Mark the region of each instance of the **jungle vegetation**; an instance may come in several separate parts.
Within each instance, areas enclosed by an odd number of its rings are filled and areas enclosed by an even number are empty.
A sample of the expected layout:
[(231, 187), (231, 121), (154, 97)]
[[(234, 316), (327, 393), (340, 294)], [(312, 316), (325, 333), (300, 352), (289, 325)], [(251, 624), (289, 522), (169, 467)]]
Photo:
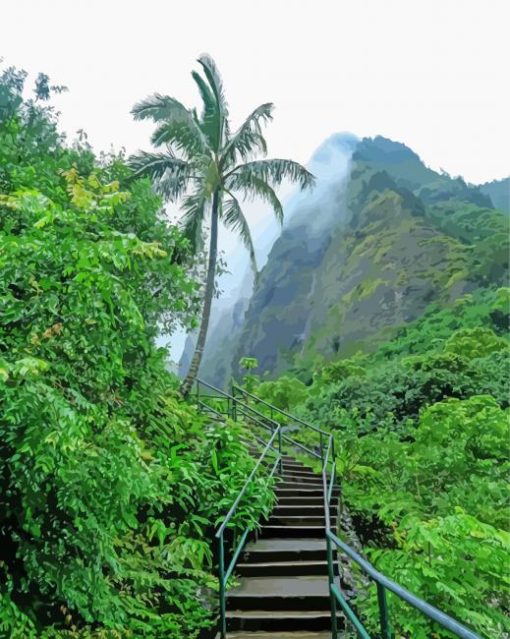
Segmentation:
[[(211, 58), (200, 58), (203, 75), (193, 73), (205, 107), (200, 115), (167, 96), (153, 96), (135, 105), (134, 116), (156, 122), (152, 143), (163, 150), (126, 158), (122, 153), (96, 156), (85, 140), (69, 143), (58, 130), (58, 115), (51, 106), (51, 94), (58, 90), (42, 73), (28, 96), (25, 73), (9, 67), (0, 75), (0, 636), (16, 639), (93, 639), (156, 638), (193, 639), (214, 623), (217, 590), (211, 537), (255, 463), (247, 448), (248, 430), (242, 423), (207, 420), (179, 391), (180, 381), (167, 370), (167, 352), (154, 341), (161, 330), (170, 335), (178, 324), (193, 328), (200, 322), (204, 340), (208, 322), (203, 283), (196, 275), (197, 250), (209, 239), (208, 297), (214, 287), (216, 233), (206, 227), (206, 212), (236, 231), (254, 255), (241, 207), (233, 192), (261, 196), (280, 217), (282, 209), (271, 187), (289, 177), (305, 188), (313, 179), (300, 165), (284, 160), (254, 160), (252, 154), (266, 152), (260, 125), (271, 118), (272, 105), (262, 105), (231, 135), (221, 81)], [(469, 263), (479, 287), (447, 304), (431, 304), (419, 318), (407, 324), (372, 351), (297, 365), (273, 381), (259, 376), (251, 353), (244, 359), (245, 385), (269, 401), (335, 433), (344, 500), (360, 534), (366, 553), (378, 568), (409, 589), (489, 637), (510, 636), (508, 456), (509, 291), (484, 263)], [(272, 487), (260, 478), (233, 519), (232, 535), (272, 508)], [(391, 600), (392, 624), (399, 637), (446, 637), (415, 612)], [(185, 227), (168, 223), (163, 203), (183, 197)], [(472, 228), (472, 209), (446, 221), (468, 235)], [(361, 608), (369, 623), (376, 623), (373, 598)]]
[[(401, 329), (395, 338), (381, 344), (377, 351), (317, 365), (311, 381), (304, 382), (289, 373), (274, 381), (257, 378), (252, 369), (247, 377), (251, 391), (273, 404), (334, 432), (344, 502), (360, 535), (366, 554), (379, 570), (427, 601), (477, 630), (482, 637), (509, 637), (510, 586), (509, 557), (510, 548), (509, 451), (510, 288), (491, 288), (461, 297), (449, 308), (430, 307), (423, 317)], [(392, 596), (389, 605), (392, 612), (392, 625), (398, 636), (419, 638), (451, 636), (430, 624), (425, 617)], [(377, 632), (378, 614), (376, 596), (370, 591), (358, 608)]]
[[(96, 157), (86, 143), (67, 144), (57, 127), (57, 116), (48, 101), (52, 92), (46, 76), (39, 76), (34, 95), (24, 98), (25, 74), (10, 67), (0, 77), (0, 622), (0, 636), (15, 639), (48, 638), (195, 637), (200, 628), (211, 626), (216, 599), (210, 538), (219, 517), (225, 515), (255, 462), (242, 441), (243, 426), (232, 423), (228, 427), (203, 417), (180, 397), (177, 379), (166, 370), (167, 351), (154, 345), (159, 330), (171, 333), (177, 321), (189, 326), (197, 312), (199, 284), (189, 276), (194, 259), (190, 244), (180, 228), (168, 224), (162, 212), (162, 201), (146, 178), (135, 178), (123, 155)], [(273, 493), (262, 480), (239, 510), (233, 523), (232, 533), (270, 508)]]

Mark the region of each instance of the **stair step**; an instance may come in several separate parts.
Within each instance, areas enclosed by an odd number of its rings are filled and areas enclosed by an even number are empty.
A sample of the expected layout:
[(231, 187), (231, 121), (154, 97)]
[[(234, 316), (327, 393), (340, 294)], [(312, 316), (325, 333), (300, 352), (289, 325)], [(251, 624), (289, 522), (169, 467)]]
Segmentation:
[[(282, 610), (234, 610), (227, 612), (227, 629), (233, 631), (237, 630), (270, 631), (281, 631), (288, 632), (293, 630), (302, 631), (323, 631), (331, 628), (331, 614), (330, 610), (313, 610), (301, 609), (296, 611)], [(343, 627), (343, 617), (339, 617), (339, 626)]]
[(261, 539), (256, 542), (249, 542), (245, 547), (245, 551), (252, 553), (263, 552), (272, 552), (279, 553), (287, 551), (321, 551), (326, 549), (326, 540), (321, 536), (316, 538), (301, 538), (266, 540)]
[[(294, 496), (292, 497), (306, 496), (323, 497), (324, 492), (322, 486), (319, 487), (313, 486), (304, 487), (293, 484), (287, 485), (281, 483), (276, 485), (276, 493), (278, 498), (281, 496)], [(339, 488), (335, 487), (332, 492), (335, 497), (339, 495)]]
[[(296, 505), (281, 504), (279, 501), (271, 514), (275, 516), (298, 515), (296, 516), (324, 515), (324, 503), (322, 499), (322, 503), (312, 504), (294, 504)], [(330, 511), (337, 507), (335, 506), (331, 506)]]
[(305, 606), (307, 610), (330, 610), (330, 602), (327, 576), (309, 576), (305, 577), (252, 577), (243, 579), (239, 587), (232, 590), (228, 596), (228, 609), (257, 610), (263, 608), (269, 610), (302, 610)]
[(316, 538), (325, 535), (325, 525), (313, 526), (309, 525), (299, 526), (271, 525), (263, 526), (260, 535), (264, 538), (304, 538), (302, 537)]
[(276, 488), (283, 489), (292, 489), (299, 490), (308, 489), (323, 490), (323, 483), (318, 481), (302, 481), (301, 479), (296, 481), (289, 481), (288, 479), (284, 479), (279, 481)]
[(297, 476), (285, 474), (283, 475), (278, 475), (279, 482), (284, 483), (300, 484), (304, 484), (308, 485), (311, 484), (315, 484), (323, 486), (322, 479), (319, 477), (314, 475), (306, 476)]
[[(272, 511), (270, 517), (324, 517), (324, 506), (315, 506), (276, 506)], [(297, 509), (297, 513), (293, 512)]]
[(300, 489), (284, 488), (280, 488), (276, 485), (275, 489), (277, 500), (280, 500), (280, 498), (290, 498), (288, 497), (299, 499), (303, 497), (308, 498), (312, 498), (324, 500), (324, 492), (320, 489)]
[[(292, 526), (296, 525), (317, 526), (324, 525), (325, 520), (324, 511), (322, 510), (320, 515), (314, 514), (309, 515), (307, 514), (300, 515), (276, 514), (271, 515), (268, 521), (268, 525), (285, 525)], [(334, 520), (335, 518), (331, 513), (331, 519)], [(335, 523), (333, 520), (332, 525)]]
[(294, 611), (284, 610), (231, 610), (226, 613), (227, 618), (232, 617), (241, 617), (249, 619), (254, 618), (269, 617), (292, 618), (326, 617), (330, 618), (330, 611), (314, 610), (298, 610)]
[(310, 469), (290, 467), (283, 465), (283, 474), (288, 475), (320, 478), (321, 474), (315, 472)]
[(316, 483), (322, 485), (322, 479), (319, 475), (311, 474), (304, 474), (300, 475), (288, 473), (284, 473), (279, 476), (281, 482), (290, 483), (305, 483), (303, 484)]
[(300, 562), (319, 562), (327, 560), (325, 538), (301, 537), (297, 537), (277, 538), (279, 537), (260, 538), (255, 542), (249, 542), (245, 547), (241, 556), (241, 563), (246, 564), (289, 562), (295, 563)]
[[(323, 498), (324, 493), (322, 484), (307, 482), (305, 483), (301, 482), (297, 483), (289, 482), (284, 482), (278, 481), (275, 486), (277, 497), (282, 496), (322, 496)], [(334, 489), (333, 492), (335, 496), (339, 493), (338, 489)], [(306, 492), (301, 492), (304, 491), (315, 491), (311, 493)], [(291, 491), (290, 493), (286, 491)]]
[(314, 473), (300, 475), (293, 473), (288, 473), (284, 472), (283, 475), (278, 475), (280, 481), (285, 483), (290, 482), (294, 484), (308, 484), (313, 483), (322, 485), (322, 479), (321, 475), (317, 475)]
[(284, 468), (288, 468), (288, 469), (300, 471), (315, 472), (314, 469), (307, 465), (301, 462), (296, 461), (292, 462), (283, 460), (282, 461)]
[(237, 564), (236, 571), (241, 577), (272, 576), (290, 576), (327, 575), (327, 562), (326, 558), (319, 560), (305, 560), (300, 558), (293, 560), (282, 560), (278, 557), (277, 561), (262, 561)]
[(306, 470), (311, 470), (310, 468), (302, 463), (297, 461), (291, 462), (287, 461), (283, 461), (283, 467), (287, 469)]
[[(321, 495), (308, 497), (304, 496), (297, 497), (280, 495), (277, 502), (277, 507), (284, 506), (294, 507), (305, 506), (319, 506), (324, 508), (324, 500), (322, 492)], [(333, 503), (329, 506), (333, 507)]]
[[(331, 631), (327, 632), (316, 632), (312, 631), (294, 632), (256, 632), (241, 631), (237, 632), (228, 632), (225, 639), (331, 639)], [(220, 634), (218, 633), (215, 639), (220, 639)]]

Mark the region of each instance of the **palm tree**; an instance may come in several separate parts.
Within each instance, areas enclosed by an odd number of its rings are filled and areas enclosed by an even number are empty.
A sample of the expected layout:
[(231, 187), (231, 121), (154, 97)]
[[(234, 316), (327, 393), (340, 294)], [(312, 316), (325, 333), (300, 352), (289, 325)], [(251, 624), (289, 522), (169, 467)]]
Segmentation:
[(283, 159), (253, 159), (258, 154), (266, 155), (266, 145), (261, 126), (272, 119), (273, 104), (265, 103), (256, 108), (233, 134), (229, 125), (229, 115), (220, 75), (212, 58), (203, 54), (198, 60), (203, 75), (192, 71), (192, 76), (197, 85), (203, 105), (201, 115), (194, 109), (189, 109), (173, 97), (154, 94), (134, 106), (132, 112), (136, 120), (151, 119), (156, 125), (151, 140), (154, 147), (163, 148), (163, 152), (141, 152), (130, 160), (136, 174), (149, 176), (158, 192), (168, 201), (182, 201), (182, 227), (195, 248), (203, 246), (207, 222), (210, 218), (208, 261), (202, 317), (195, 350), (188, 373), (181, 387), (182, 395), (187, 395), (198, 372), (206, 340), (212, 300), (214, 294), (219, 221), (227, 228), (237, 232), (249, 252), (252, 268), (257, 272), (254, 247), (250, 231), (238, 197), (249, 198), (259, 197), (270, 206), (279, 222), (283, 222), (283, 209), (273, 187), (280, 185), (284, 179), (298, 183), (301, 188), (312, 187), (315, 177), (298, 163)]

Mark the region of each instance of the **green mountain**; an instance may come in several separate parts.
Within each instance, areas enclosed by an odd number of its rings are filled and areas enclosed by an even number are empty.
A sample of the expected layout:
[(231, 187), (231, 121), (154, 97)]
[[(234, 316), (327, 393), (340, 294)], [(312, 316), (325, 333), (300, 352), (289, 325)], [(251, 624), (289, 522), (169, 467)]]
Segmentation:
[(260, 274), (241, 326), (220, 340), (212, 338), (209, 353), (222, 352), (222, 370), (214, 366), (214, 358), (207, 357), (201, 373), (220, 385), (231, 372), (238, 374), (237, 363), (242, 356), (256, 357), (260, 365), (258, 372), (274, 377), (287, 370), (309, 371), (317, 359), (327, 361), (351, 356), (358, 351), (371, 352), (383, 341), (390, 339), (400, 328), (422, 316), (431, 305), (448, 306), (461, 296), (474, 290), (506, 284), (508, 269), (508, 216), (493, 207), (494, 190), (471, 186), (462, 180), (427, 168), (416, 154), (406, 146), (381, 137), (360, 140), (354, 151), (348, 181), (341, 186), (330, 182), (331, 199), (311, 198), (302, 202), (299, 210), (276, 241)]

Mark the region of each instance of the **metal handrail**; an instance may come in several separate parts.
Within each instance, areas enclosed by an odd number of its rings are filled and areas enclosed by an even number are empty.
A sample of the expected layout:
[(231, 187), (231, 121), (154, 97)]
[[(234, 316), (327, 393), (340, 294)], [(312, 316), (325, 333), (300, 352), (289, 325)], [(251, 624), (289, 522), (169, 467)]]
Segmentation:
[[(382, 574), (338, 537), (331, 529), (330, 505), (335, 484), (337, 480), (337, 470), (335, 454), (335, 444), (333, 435), (291, 415), (249, 392), (233, 384), (232, 395), (228, 394), (205, 382), (199, 382), (226, 397), (236, 407), (241, 407), (240, 413), (262, 426), (261, 421), (241, 411), (247, 410), (258, 415), (263, 421), (272, 425), (264, 426), (271, 429), (274, 425), (273, 433), (257, 463), (238, 496), (216, 536), (220, 541), (220, 596), (221, 638), (226, 637), (226, 615), (225, 590), (227, 581), (233, 570), (251, 529), (246, 530), (241, 537), (229, 565), (225, 571), (224, 558), (223, 533), (235, 510), (266, 453), (270, 449), (276, 452), (272, 444), (278, 436), (279, 454), (270, 473), (270, 477), (274, 475), (279, 464), (281, 469), (282, 439), (303, 450), (309, 455), (322, 460), (322, 476), (329, 588), (331, 607), (331, 619), (332, 639), (337, 639), (337, 604), (341, 608), (361, 639), (371, 639), (364, 625), (342, 594), (340, 583), (335, 583), (333, 552), (333, 546), (343, 552), (361, 568), (376, 584), (379, 612), (380, 634), (381, 639), (392, 639), (389, 620), (386, 592), (388, 590), (435, 622), (462, 639), (481, 639), (483, 638), (437, 608), (427, 603)], [(256, 400), (271, 409), (320, 434), (320, 455), (288, 435), (282, 433), (282, 426), (276, 420), (261, 413), (234, 396), (236, 390)], [(327, 436), (327, 445), (324, 450), (323, 436)]]
[(284, 435), (287, 441), (291, 442), (293, 446), (297, 446), (303, 450), (308, 454), (322, 460), (324, 457), (324, 437), (330, 438), (330, 433), (307, 422), (271, 404), (252, 393), (233, 383), (231, 384), (232, 396), (235, 396), (236, 391), (240, 393), (244, 396), (250, 397), (259, 403), (269, 408), (271, 412), (271, 417), (264, 416), (265, 418), (274, 422), (273, 415), (275, 411), (289, 419), (293, 422), (301, 425), (315, 432), (319, 433), (320, 437), (319, 441), (320, 455), (316, 453), (299, 442), (295, 439), (288, 436), (289, 435)]
[[(347, 555), (360, 566), (363, 571), (377, 584), (378, 588), (386, 589), (394, 593), (401, 599), (409, 604), (446, 629), (454, 633), (462, 639), (481, 639), (481, 637), (442, 611), (422, 600), (378, 571), (368, 562), (330, 531), (326, 533), (330, 540)], [(388, 631), (387, 636), (391, 637)]]
[[(219, 557), (219, 588), (220, 610), (220, 630), (222, 638), (226, 637), (226, 588), (228, 580), (234, 569), (238, 558), (251, 531), (252, 527), (248, 526), (242, 535), (235, 549), (229, 565), (225, 568), (224, 532), (228, 524), (235, 513), (239, 504), (255, 474), (269, 450), (274, 451), (272, 444), (277, 436), (281, 444), (280, 429), (279, 425), (267, 443), (256, 464), (244, 484), (242, 488), (220, 527), (215, 534), (218, 543)], [(281, 449), (269, 475), (270, 479), (276, 471), (278, 465), (281, 465)]]
[(216, 538), (219, 538), (235, 512), (240, 501), (244, 495), (249, 485), (262, 461), (269, 449), (272, 449), (272, 443), (279, 433), (280, 427), (278, 427), (270, 438), (250, 474), (246, 480), (237, 497), (225, 518), (222, 525), (215, 534)]
[[(197, 405), (220, 415), (224, 415), (200, 399), (200, 384), (219, 394), (219, 396), (213, 396), (214, 399), (227, 399), (227, 410), (229, 415), (230, 403), (232, 403), (232, 419), (237, 420), (237, 412), (273, 432), (259, 457), (215, 535), (218, 545), (218, 556), (220, 619), (220, 634), (222, 639), (226, 638), (226, 586), (253, 526), (248, 525), (233, 550), (233, 554), (227, 567), (225, 564), (225, 553), (224, 534), (227, 527), (258, 470), (265, 460), (269, 453), (276, 453), (276, 458), (267, 479), (272, 479), (278, 467), (282, 471), (282, 436), (280, 424), (270, 419), (255, 409), (246, 405), (243, 401), (226, 393), (206, 382), (196, 379), (197, 393)], [(262, 418), (262, 421), (250, 414), (246, 414), (246, 409)], [(273, 445), (276, 438), (278, 442), (278, 450)], [(258, 436), (258, 441), (262, 441)]]
[[(239, 408), (240, 405), (241, 410), (246, 409), (250, 412), (255, 414), (258, 417), (253, 417), (253, 415), (248, 415), (244, 412), (242, 413), (250, 419), (257, 422), (260, 425), (265, 428), (273, 429), (279, 426), (278, 422), (266, 416), (262, 413), (254, 408), (245, 404), (240, 400), (238, 398), (234, 398), (233, 400)], [(268, 426), (266, 422), (270, 422), (273, 426)]]
[(231, 397), (231, 395), (225, 391), (224, 391), (213, 385), (201, 379), (196, 378), (196, 382), (198, 386), (204, 386), (219, 393), (220, 397)]
[(359, 565), (362, 570), (376, 583), (378, 602), (381, 639), (392, 639), (385, 590), (389, 590), (447, 630), (452, 632), (462, 639), (483, 639), (478, 635), (445, 613), (417, 597), (410, 592), (376, 570), (369, 562), (364, 559), (331, 531), (330, 508), (331, 497), (336, 475), (336, 464), (334, 459), (329, 484), (327, 476), (327, 463), (330, 451), (330, 445), (334, 444), (331, 437), (323, 464), (322, 476), (323, 482), (329, 586), (330, 594), (332, 622), (332, 639), (337, 639), (336, 607), (338, 603), (361, 639), (371, 639), (363, 624), (342, 594), (340, 586), (334, 583), (332, 543)]
[(309, 455), (313, 456), (319, 459), (322, 459), (321, 455), (310, 449), (296, 440), (291, 437), (287, 435), (283, 434), (282, 437), (284, 440), (299, 448), (303, 450)]
[(225, 416), (224, 415), (223, 413), (214, 408), (210, 406), (205, 402), (204, 402), (200, 400), (196, 403), (203, 408), (221, 417)]
[[(218, 393), (218, 396), (206, 395), (213, 399), (225, 399), (231, 401), (234, 405), (239, 406), (250, 411), (264, 420), (271, 423), (274, 429), (280, 425), (276, 420), (268, 417), (259, 411), (245, 403), (240, 399), (200, 379), (196, 379), (197, 391), (197, 403), (203, 403), (199, 398), (199, 389), (200, 385), (204, 386)], [(265, 428), (264, 424), (260, 424)]]
[(276, 411), (295, 422), (300, 424), (317, 432), (329, 437), (330, 433), (321, 429), (298, 418), (275, 406), (255, 395), (238, 386), (239, 385), (232, 384), (232, 389), (241, 392), (241, 393), (250, 397), (265, 405), (274, 411)]

